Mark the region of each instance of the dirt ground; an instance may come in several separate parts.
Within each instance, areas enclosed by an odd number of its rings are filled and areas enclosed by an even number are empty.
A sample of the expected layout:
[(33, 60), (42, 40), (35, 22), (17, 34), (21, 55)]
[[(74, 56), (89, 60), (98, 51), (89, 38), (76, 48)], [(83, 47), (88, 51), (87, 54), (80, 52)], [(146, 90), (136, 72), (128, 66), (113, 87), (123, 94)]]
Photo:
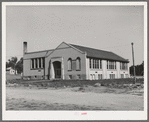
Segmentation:
[(79, 90), (79, 87), (69, 88), (61, 88), (57, 89), (53, 88), (47, 88), (27, 87), (23, 87), (20, 86), (16, 87), (6, 87), (6, 110), (96, 110), (111, 111), (115, 110), (124, 111), (130, 111), (137, 110), (139, 111), (144, 109), (143, 104), (144, 104), (143, 89), (130, 90), (124, 89), (118, 89), (103, 87), (104, 86), (97, 87), (89, 86), (84, 88), (84, 90)]

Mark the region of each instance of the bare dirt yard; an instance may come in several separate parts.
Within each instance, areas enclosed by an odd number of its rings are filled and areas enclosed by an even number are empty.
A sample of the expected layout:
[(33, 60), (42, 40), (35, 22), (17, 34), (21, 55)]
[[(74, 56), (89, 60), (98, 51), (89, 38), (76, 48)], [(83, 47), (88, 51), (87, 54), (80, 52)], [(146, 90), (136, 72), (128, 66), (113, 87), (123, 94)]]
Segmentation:
[[(115, 110), (122, 111), (137, 111), (135, 110), (141, 111), (145, 108), (143, 106), (144, 102), (144, 91), (142, 87), (137, 87), (131, 88), (125, 87), (121, 88), (117, 88), (98, 85), (100, 86), (91, 85), (77, 86), (73, 87), (68, 85), (67, 86), (59, 87), (48, 87), (48, 86), (47, 82), (46, 85), (47, 86), (34, 84), (37, 81), (22, 81), (21, 79), (21, 83), (17, 81), (18, 82), (12, 83), (7, 83), (6, 88), (6, 110), (94, 110), (111, 111)], [(24, 82), (28, 82), (28, 85), (24, 84)], [(52, 84), (56, 82), (51, 82)], [(44, 81), (39, 81), (42, 82)]]

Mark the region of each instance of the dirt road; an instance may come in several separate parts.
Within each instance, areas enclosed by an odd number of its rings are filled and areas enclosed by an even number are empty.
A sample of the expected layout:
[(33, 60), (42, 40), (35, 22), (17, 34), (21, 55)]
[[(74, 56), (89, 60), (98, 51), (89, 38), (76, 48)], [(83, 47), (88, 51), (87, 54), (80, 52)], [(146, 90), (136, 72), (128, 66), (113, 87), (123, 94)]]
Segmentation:
[[(77, 110), (82, 108), (80, 107), (84, 107), (84, 109), (93, 110), (97, 109), (98, 110), (129, 110), (143, 110), (143, 96), (139, 96), (130, 94), (120, 94), (108, 93), (104, 93), (80, 92), (74, 92), (69, 89), (57, 89), (59, 90), (51, 89), (35, 89), (16, 87), (17, 88), (11, 87), (7, 87), (6, 93), (7, 101), (7, 110), (11, 109), (15, 110), (16, 109), (21, 109), (18, 105), (20, 105), (24, 103), (29, 106), (28, 109), (32, 110), (36, 109), (44, 110), (45, 108), (49, 110), (71, 110), (77, 108)], [(44, 104), (45, 104), (44, 109), (40, 106)], [(32, 109), (32, 104), (34, 107), (34, 109)], [(49, 105), (49, 108), (45, 107)], [(21, 110), (25, 110), (25, 108), (24, 108)], [(63, 105), (63, 107), (61, 106), (59, 105)], [(71, 109), (69, 108), (71, 105)]]

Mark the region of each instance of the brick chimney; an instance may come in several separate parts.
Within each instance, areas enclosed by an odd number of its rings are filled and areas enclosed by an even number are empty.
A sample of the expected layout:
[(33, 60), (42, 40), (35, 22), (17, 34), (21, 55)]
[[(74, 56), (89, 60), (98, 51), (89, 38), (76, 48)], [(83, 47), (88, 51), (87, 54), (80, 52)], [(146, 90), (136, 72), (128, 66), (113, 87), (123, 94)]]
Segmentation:
[(23, 56), (26, 52), (27, 54), (27, 42), (23, 42)]

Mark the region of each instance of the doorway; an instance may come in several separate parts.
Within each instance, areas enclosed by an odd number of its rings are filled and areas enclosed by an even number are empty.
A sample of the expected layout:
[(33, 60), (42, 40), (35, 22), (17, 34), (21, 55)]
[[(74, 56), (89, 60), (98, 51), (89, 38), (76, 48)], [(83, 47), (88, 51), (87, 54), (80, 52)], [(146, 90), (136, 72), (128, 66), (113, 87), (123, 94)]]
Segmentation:
[(54, 69), (55, 77), (56, 78), (61, 78), (61, 62), (60, 61), (57, 61), (53, 62)]

